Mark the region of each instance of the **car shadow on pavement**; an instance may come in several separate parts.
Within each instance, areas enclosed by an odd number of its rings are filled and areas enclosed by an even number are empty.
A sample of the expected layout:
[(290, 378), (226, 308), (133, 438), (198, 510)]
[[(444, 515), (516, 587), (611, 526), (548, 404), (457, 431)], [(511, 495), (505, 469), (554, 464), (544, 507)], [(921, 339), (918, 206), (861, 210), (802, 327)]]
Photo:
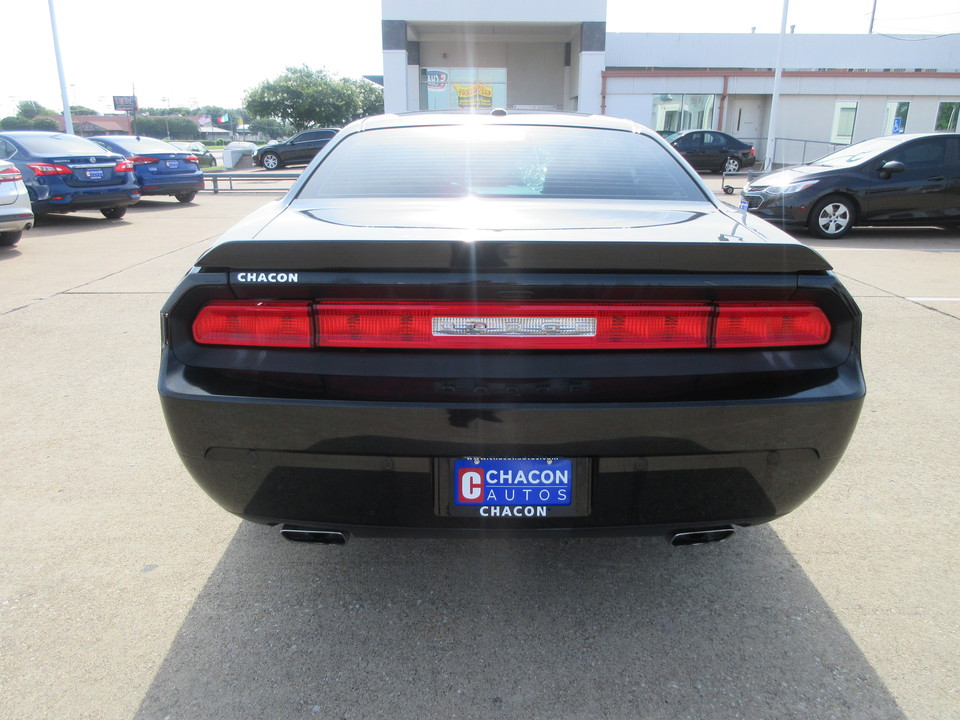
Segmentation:
[(750, 529), (721, 544), (676, 549), (658, 538), (571, 540), (353, 540), (344, 547), (291, 545), (280, 539), (277, 529), (243, 523), (183, 623), (135, 718), (525, 718), (830, 718), (882, 720), (905, 717), (870, 664), (771, 526)]

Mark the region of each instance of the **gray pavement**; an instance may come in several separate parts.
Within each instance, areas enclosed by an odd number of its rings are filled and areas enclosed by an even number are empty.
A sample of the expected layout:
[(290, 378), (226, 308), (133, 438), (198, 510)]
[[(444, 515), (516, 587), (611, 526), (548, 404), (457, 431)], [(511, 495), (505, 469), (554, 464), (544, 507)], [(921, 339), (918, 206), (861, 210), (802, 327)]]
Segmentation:
[(726, 543), (696, 548), (673, 548), (660, 539), (501, 541), (353, 540), (343, 548), (290, 545), (274, 529), (246, 524), (220, 510), (188, 478), (167, 437), (156, 396), (159, 308), (195, 257), (234, 221), (267, 200), (262, 196), (201, 194), (194, 205), (145, 200), (113, 224), (90, 212), (50, 219), (26, 234), (19, 247), (0, 252), (0, 416), (4, 430), (0, 504), (0, 718), (279, 718), (742, 718), (935, 719), (960, 717), (957, 677), (960, 618), (957, 512), (960, 426), (960, 234), (936, 229), (855, 231), (846, 241), (814, 243), (834, 265), (865, 311), (864, 358), (869, 390), (860, 426), (842, 464), (819, 492), (799, 510), (773, 524), (740, 532)]

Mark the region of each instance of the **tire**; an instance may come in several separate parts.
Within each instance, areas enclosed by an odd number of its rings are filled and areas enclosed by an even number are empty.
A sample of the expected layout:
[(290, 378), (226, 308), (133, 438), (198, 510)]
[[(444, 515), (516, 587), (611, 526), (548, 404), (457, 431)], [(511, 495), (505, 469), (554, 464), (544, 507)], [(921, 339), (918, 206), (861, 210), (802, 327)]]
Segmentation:
[(126, 213), (127, 209), (124, 205), (119, 207), (115, 207), (101, 208), (100, 211), (104, 216), (106, 218), (110, 220), (120, 220)]
[(189, 203), (193, 201), (196, 196), (197, 192), (187, 192), (185, 193), (181, 193), (175, 194), (175, 198), (181, 203)]
[(9, 232), (0, 232), (0, 247), (12, 247), (18, 243), (22, 236), (22, 231), (11, 231)]
[(731, 156), (727, 158), (722, 168), (722, 172), (727, 173), (735, 173), (740, 171), (742, 164), (739, 158)]
[(282, 167), (282, 163), (280, 157), (275, 153), (267, 152), (261, 158), (261, 164), (264, 169), (269, 170), (276, 170)]
[(825, 239), (837, 239), (843, 237), (856, 222), (856, 210), (852, 201), (848, 198), (838, 195), (832, 195), (821, 200), (814, 205), (807, 221), (807, 228), (814, 236)]

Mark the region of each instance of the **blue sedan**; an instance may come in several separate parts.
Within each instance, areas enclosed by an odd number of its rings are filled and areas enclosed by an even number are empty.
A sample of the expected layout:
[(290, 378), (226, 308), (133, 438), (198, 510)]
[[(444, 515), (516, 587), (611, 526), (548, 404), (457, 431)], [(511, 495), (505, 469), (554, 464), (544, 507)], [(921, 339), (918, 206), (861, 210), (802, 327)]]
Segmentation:
[(99, 136), (89, 138), (107, 149), (120, 154), (133, 163), (135, 176), (143, 196), (172, 195), (182, 203), (190, 203), (204, 186), (203, 174), (199, 167), (199, 160), (195, 154), (180, 149), (167, 142), (154, 138), (138, 136)]
[(129, 160), (84, 138), (64, 133), (39, 131), (13, 131), (0, 133), (0, 158), (13, 163), (21, 173), (35, 214), (67, 213), (79, 210), (98, 209), (107, 219), (118, 219), (124, 216), (127, 206), (140, 201), (140, 190), (134, 177), (134, 166)]

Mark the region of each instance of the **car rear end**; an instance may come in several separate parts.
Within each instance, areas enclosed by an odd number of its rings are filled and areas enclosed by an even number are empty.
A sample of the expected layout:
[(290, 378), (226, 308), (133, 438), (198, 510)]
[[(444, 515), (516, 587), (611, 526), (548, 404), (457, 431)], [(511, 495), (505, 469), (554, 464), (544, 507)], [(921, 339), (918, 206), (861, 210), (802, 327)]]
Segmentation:
[(121, 156), (83, 138), (61, 133), (24, 132), (4, 134), (18, 149), (11, 159), (21, 172), (29, 192), (35, 214), (62, 213), (88, 209), (123, 208), (139, 201), (140, 191), (133, 177), (133, 166)]
[(136, 178), (143, 196), (171, 195), (176, 196), (196, 193), (204, 188), (203, 172), (199, 169), (199, 159), (194, 153), (184, 150), (164, 141), (148, 137), (116, 136), (105, 136), (91, 139), (121, 154), (133, 164)]
[(16, 166), (11, 163), (0, 160), (0, 246), (10, 246), (16, 244), (19, 240), (23, 231), (33, 226), (34, 216), (27, 191), (22, 181), (22, 174)]
[[(766, 522), (795, 508), (823, 482), (840, 458), (856, 423), (865, 390), (859, 359), (860, 313), (821, 256), (762, 223), (754, 230), (718, 207), (665, 147), (657, 149), (677, 169), (654, 168), (669, 201), (610, 199), (605, 189), (594, 198), (465, 196), (393, 198), (310, 197), (312, 180), (305, 180), (285, 203), (274, 203), (239, 225), (198, 261), (163, 309), (162, 403), (174, 444), (195, 480), (224, 508), (251, 520), (331, 533), (440, 535), (499, 534), (579, 535), (668, 534)], [(548, 181), (532, 180), (542, 192)]]

